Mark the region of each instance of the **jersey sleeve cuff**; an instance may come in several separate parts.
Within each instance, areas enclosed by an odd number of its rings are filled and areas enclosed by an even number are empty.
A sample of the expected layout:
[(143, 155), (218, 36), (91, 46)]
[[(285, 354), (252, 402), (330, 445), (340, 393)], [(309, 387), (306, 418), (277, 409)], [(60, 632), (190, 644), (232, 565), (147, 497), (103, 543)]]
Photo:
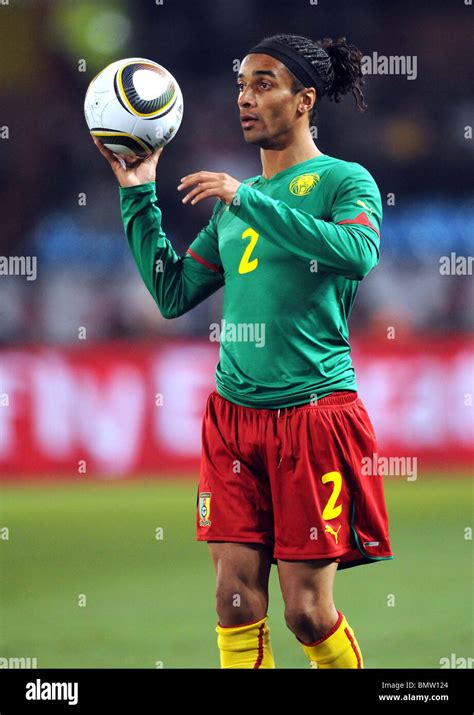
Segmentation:
[(148, 193), (152, 194), (156, 194), (156, 186), (154, 181), (134, 186), (123, 187), (119, 185), (119, 192), (121, 197), (128, 197), (136, 195), (146, 194)]

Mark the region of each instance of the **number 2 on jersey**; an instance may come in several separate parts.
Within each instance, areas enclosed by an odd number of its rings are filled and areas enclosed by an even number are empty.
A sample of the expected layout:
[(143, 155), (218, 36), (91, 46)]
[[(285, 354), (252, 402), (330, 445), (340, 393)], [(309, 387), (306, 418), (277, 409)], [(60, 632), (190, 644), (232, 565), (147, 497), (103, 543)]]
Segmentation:
[(256, 269), (258, 265), (258, 258), (256, 258), (249, 260), (260, 235), (252, 228), (247, 228), (242, 234), (241, 238), (243, 239), (250, 238), (250, 241), (246, 247), (239, 264), (238, 271), (241, 274), (248, 273)]

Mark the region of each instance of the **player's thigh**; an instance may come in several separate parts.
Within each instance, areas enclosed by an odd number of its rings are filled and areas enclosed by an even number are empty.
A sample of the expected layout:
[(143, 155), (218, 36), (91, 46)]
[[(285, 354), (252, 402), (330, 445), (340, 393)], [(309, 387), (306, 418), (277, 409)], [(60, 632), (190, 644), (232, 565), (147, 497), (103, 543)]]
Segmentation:
[(269, 577), (272, 561), (272, 547), (260, 543), (208, 542), (208, 547), (214, 566), (218, 586), (225, 583), (233, 584), (242, 582), (248, 588), (267, 593)]
[(283, 600), (287, 611), (311, 611), (315, 609), (325, 609), (333, 606), (333, 590), (335, 577), (337, 569), (337, 562), (331, 559), (324, 559), (293, 561), (278, 559), (278, 573)]

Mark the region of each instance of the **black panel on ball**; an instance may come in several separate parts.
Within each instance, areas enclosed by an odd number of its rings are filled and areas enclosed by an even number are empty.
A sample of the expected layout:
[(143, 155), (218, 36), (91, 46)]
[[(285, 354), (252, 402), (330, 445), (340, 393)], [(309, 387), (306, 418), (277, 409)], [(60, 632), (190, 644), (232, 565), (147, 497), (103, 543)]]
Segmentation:
[[(153, 65), (144, 63), (134, 63), (124, 67), (121, 73), (121, 83), (119, 79), (120, 71), (117, 74), (114, 81), (115, 90), (121, 103), (127, 110), (141, 115), (156, 116), (160, 114), (160, 110), (175, 99), (176, 93), (175, 85), (171, 77), (166, 88), (158, 97), (148, 100), (143, 99), (138, 93), (135, 87), (133, 80), (134, 74), (139, 70), (148, 70), (164, 76), (161, 70)], [(168, 107), (165, 112), (169, 111)], [(129, 106), (126, 106), (128, 101)]]

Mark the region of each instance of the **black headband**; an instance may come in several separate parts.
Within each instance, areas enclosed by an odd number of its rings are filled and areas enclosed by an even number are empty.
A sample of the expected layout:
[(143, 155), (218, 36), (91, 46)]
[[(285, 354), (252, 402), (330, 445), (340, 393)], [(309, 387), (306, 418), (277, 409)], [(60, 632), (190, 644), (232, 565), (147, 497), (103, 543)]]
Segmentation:
[(264, 40), (252, 48), (247, 54), (256, 53), (266, 54), (273, 57), (281, 62), (302, 82), (305, 87), (315, 87), (317, 91), (317, 102), (321, 101), (324, 91), (324, 83), (320, 76), (310, 62), (290, 46), (273, 40)]

